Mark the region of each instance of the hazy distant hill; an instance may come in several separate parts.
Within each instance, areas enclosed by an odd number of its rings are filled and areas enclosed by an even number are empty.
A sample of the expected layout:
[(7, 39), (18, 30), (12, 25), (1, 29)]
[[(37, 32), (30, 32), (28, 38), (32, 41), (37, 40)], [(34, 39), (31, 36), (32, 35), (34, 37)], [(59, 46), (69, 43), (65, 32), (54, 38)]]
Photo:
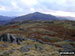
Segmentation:
[(75, 21), (75, 17), (64, 17), (69, 20)]
[(15, 22), (21, 22), (27, 20), (31, 20), (29, 21), (33, 20), (36, 21), (34, 20), (38, 20), (43, 21), (41, 20), (45, 21), (48, 20), (46, 21), (53, 20), (75, 20), (75, 18), (73, 17), (66, 17), (58, 16), (54, 16), (49, 14), (45, 14), (38, 12), (33, 12), (35, 13), (31, 13), (26, 15), (14, 17), (2, 16), (0, 16), (0, 25), (2, 25), (6, 24), (10, 22), (11, 23), (15, 23), (13, 22), (17, 23)]
[(26, 15), (20, 16), (15, 18), (14, 21), (18, 21), (31, 20), (60, 20), (58, 18), (52, 15), (40, 13), (41, 12), (34, 12), (36, 13), (31, 13)]
[(12, 18), (13, 17), (3, 16), (0, 15), (0, 21), (2, 21), (11, 20)]
[(75, 17), (65, 16), (57, 16), (57, 18), (59, 18), (61, 20), (70, 20), (75, 21)]
[(2, 16), (0, 14), (0, 25), (3, 25), (9, 23), (13, 18), (14, 17)]

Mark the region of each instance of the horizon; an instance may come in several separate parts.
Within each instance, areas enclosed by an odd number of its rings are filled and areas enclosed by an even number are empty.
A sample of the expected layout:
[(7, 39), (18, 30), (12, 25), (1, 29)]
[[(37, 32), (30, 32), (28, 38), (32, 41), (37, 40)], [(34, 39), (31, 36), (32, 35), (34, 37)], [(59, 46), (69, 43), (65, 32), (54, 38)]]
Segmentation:
[(13, 0), (9, 1), (11, 0), (0, 0), (0, 15), (7, 16), (12, 16), (10, 17), (14, 16), (18, 16), (25, 15), (30, 13), (39, 12), (46, 14), (50, 14), (56, 16), (66, 16), (75, 17), (75, 7), (74, 9), (75, 1), (73, 0), (60, 0), (62, 1), (58, 0), (45, 0), (47, 1), (43, 0), (15, 0), (17, 1)]

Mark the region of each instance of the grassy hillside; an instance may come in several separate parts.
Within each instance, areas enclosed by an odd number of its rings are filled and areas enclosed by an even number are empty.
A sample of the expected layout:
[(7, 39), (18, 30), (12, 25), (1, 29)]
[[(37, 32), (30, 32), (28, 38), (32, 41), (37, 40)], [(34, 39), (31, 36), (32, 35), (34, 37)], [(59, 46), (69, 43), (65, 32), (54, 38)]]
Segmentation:
[(38, 22), (34, 21), (23, 21), (25, 22), (11, 23), (5, 26), (0, 26), (0, 35), (7, 33), (9, 33), (9, 34), (14, 36), (15, 35), (16, 37), (20, 37), (20, 38), (24, 37), (27, 39), (24, 41), (22, 41), (20, 45), (19, 45), (15, 43), (9, 43), (8, 41), (6, 42), (0, 41), (0, 56), (16, 56), (14, 55), (19, 56), (58, 56), (58, 55), (60, 56), (59, 51), (58, 53), (59, 50), (68, 51), (66, 50), (70, 51), (68, 50), (72, 51), (75, 50), (75, 22), (73, 21), (36, 21)]

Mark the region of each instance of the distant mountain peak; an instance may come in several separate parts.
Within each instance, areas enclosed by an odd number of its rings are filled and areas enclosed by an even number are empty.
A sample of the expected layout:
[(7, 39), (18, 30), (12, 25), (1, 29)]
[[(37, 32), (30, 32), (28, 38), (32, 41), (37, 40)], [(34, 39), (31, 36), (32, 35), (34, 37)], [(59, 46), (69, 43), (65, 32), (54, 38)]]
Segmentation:
[(51, 15), (38, 12), (33, 12), (35, 13), (32, 13), (18, 17), (17, 17), (12, 21), (19, 21), (32, 20), (57, 20), (59, 19), (55, 16)]
[(56, 20), (60, 20), (62, 19), (55, 16), (49, 14), (45, 14), (40, 12), (35, 12), (33, 13), (32, 13), (25, 15), (17, 17), (12, 21), (18, 21), (22, 22), (26, 20), (34, 20), (34, 21), (38, 20), (43, 21)]
[(39, 12), (35, 12), (32, 14), (42, 14)]
[(39, 12), (35, 12), (31, 14), (36, 15), (37, 15), (44, 14)]

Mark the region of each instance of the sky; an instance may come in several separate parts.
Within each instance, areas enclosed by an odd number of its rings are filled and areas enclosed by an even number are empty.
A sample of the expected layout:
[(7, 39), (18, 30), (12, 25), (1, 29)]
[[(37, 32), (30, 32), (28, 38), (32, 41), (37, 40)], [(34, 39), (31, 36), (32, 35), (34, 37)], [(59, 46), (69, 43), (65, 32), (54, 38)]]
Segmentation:
[(70, 16), (75, 17), (75, 0), (0, 0), (0, 15), (9, 16), (19, 16), (24, 15), (35, 12), (39, 12), (47, 14), (51, 14), (57, 16)]

